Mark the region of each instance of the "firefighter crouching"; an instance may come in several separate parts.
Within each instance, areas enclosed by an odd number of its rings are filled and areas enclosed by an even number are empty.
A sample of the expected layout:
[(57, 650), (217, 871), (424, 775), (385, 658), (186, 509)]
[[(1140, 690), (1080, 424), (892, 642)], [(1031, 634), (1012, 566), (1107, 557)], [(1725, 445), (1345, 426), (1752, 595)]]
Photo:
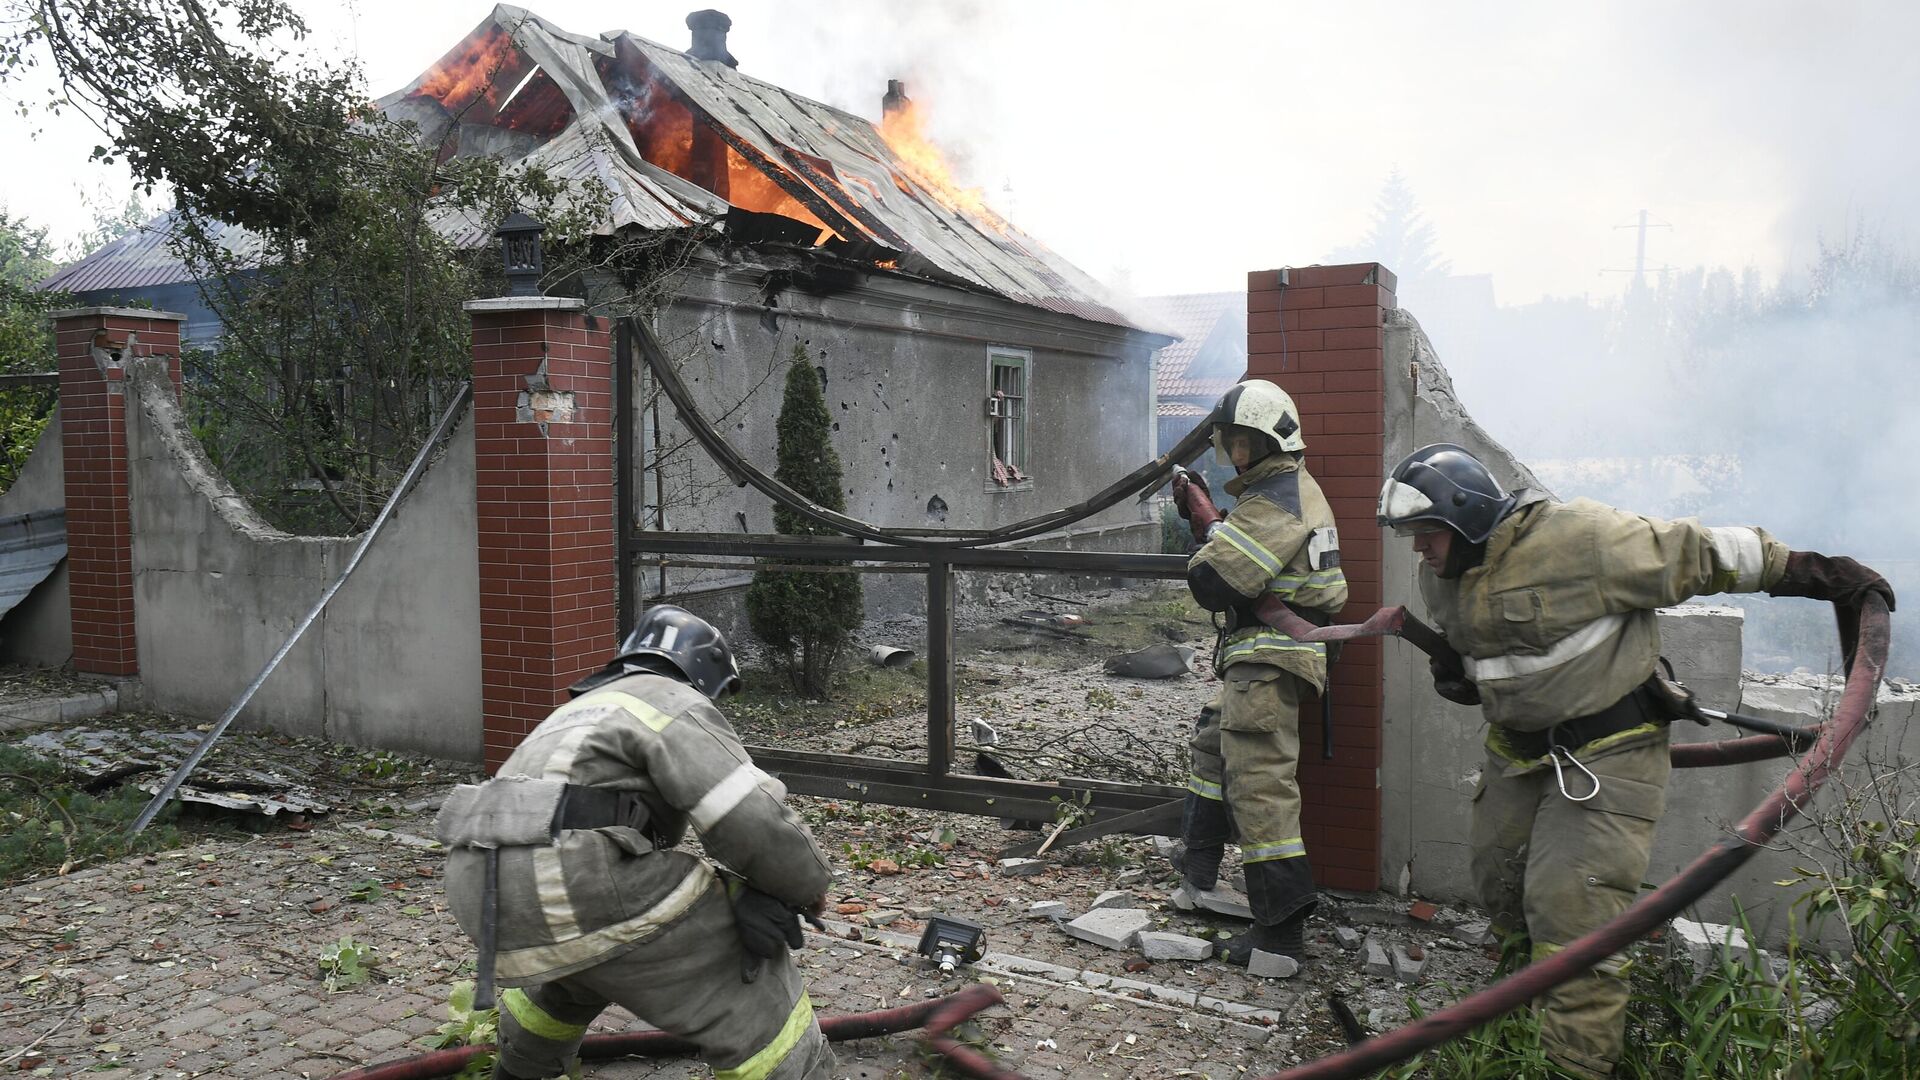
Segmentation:
[[(1487, 756), (1473, 800), (1471, 838), (1473, 880), (1498, 932), (1526, 931), (1533, 959), (1544, 959), (1614, 917), (1632, 902), (1644, 876), (1669, 774), (1669, 722), (1650, 686), (1660, 649), (1655, 609), (1709, 593), (1762, 591), (1855, 604), (1872, 591), (1893, 605), (1892, 591), (1879, 575), (1853, 560), (1791, 550), (1759, 528), (1707, 528), (1692, 520), (1662, 522), (1582, 499), (1563, 504), (1538, 491), (1506, 492), (1483, 463), (1461, 447), (1438, 443), (1416, 451), (1394, 468), (1381, 493), (1377, 520), (1412, 541), (1423, 562), (1419, 586), (1432, 619), (1464, 661), (1464, 672), (1433, 663), (1436, 692), (1457, 703), (1480, 706), (1488, 723)], [(1617, 955), (1537, 1000), (1544, 1046), (1555, 1065), (1578, 1078), (1609, 1077), (1621, 1052), (1629, 987), (1626, 957)]]
[(1216, 458), (1237, 471), (1226, 487), (1238, 502), (1223, 518), (1201, 479), (1177, 474), (1173, 495), (1197, 542), (1187, 570), (1190, 591), (1202, 608), (1227, 615), (1213, 661), (1222, 689), (1201, 712), (1190, 743), (1193, 763), (1183, 823), (1183, 847), (1173, 859), (1189, 887), (1204, 891), (1215, 887), (1226, 840), (1238, 838), (1255, 926), (1222, 947), (1224, 959), (1245, 967), (1255, 949), (1304, 960), (1304, 925), (1318, 903), (1302, 834), (1297, 769), (1300, 751), (1299, 708), (1302, 697), (1323, 691), (1327, 678), (1326, 646), (1295, 641), (1259, 621), (1251, 605), (1273, 593), (1312, 621), (1324, 623), (1344, 606), (1347, 595), (1332, 512), (1318, 485), (1304, 467), (1298, 413), (1290, 396), (1269, 381), (1251, 380), (1236, 385), (1219, 402), (1211, 419)]
[[(721, 633), (683, 609), (664, 605), (648, 609), (608, 667), (571, 688), (575, 697), (537, 726), (486, 784), (457, 787), (439, 814), (437, 835), (450, 850), (446, 881), (451, 907), (462, 929), (479, 944), (482, 1004), (495, 977), (501, 986), (497, 1079), (552, 1077), (572, 1070), (587, 1026), (610, 1003), (620, 1004), (651, 1025), (692, 1040), (721, 1080), (825, 1080), (834, 1061), (788, 949), (803, 944), (798, 913), (818, 915), (831, 875), (826, 859), (784, 801), (784, 786), (755, 767), (714, 701), (738, 689), (738, 668)], [(690, 824), (723, 870), (674, 847)]]

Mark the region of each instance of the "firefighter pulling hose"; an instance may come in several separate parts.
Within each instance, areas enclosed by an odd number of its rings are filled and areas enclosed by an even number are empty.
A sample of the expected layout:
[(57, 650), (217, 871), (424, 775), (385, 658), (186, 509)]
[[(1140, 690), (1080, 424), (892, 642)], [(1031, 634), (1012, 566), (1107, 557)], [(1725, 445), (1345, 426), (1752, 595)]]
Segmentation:
[(1230, 514), (1219, 512), (1203, 479), (1181, 468), (1174, 473), (1173, 497), (1194, 538), (1188, 570), (1188, 585), (1198, 605), (1225, 618), (1212, 661), (1222, 688), (1200, 713), (1190, 743), (1193, 761), (1176, 864), (1187, 886), (1203, 892), (1215, 887), (1226, 841), (1239, 840), (1255, 926), (1221, 948), (1224, 959), (1244, 967), (1255, 949), (1305, 960), (1304, 925), (1318, 904), (1300, 822), (1300, 793), (1296, 775), (1300, 751), (1299, 708), (1302, 697), (1327, 692), (1328, 646), (1294, 639), (1261, 621), (1255, 607), (1262, 602), (1280, 603), (1309, 620), (1327, 622), (1347, 601), (1332, 510), (1304, 464), (1299, 412), (1286, 392), (1264, 379), (1238, 383), (1217, 403), (1210, 422), (1216, 459), (1237, 473), (1225, 486), (1237, 501)]

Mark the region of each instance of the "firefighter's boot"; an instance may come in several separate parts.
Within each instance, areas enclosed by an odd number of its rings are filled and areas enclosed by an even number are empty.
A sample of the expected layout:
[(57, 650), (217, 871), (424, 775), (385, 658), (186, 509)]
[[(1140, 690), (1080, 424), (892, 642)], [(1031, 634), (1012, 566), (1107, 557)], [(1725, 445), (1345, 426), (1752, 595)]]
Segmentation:
[(1189, 887), (1200, 892), (1210, 891), (1217, 886), (1219, 870), (1224, 854), (1224, 845), (1215, 845), (1204, 847), (1190, 847), (1182, 845), (1169, 855), (1170, 863)]
[(1256, 924), (1247, 931), (1232, 938), (1220, 948), (1220, 957), (1235, 966), (1245, 967), (1249, 965), (1252, 954), (1255, 950), (1287, 956), (1299, 962), (1305, 963), (1304, 925), (1308, 916), (1304, 911), (1277, 925)]

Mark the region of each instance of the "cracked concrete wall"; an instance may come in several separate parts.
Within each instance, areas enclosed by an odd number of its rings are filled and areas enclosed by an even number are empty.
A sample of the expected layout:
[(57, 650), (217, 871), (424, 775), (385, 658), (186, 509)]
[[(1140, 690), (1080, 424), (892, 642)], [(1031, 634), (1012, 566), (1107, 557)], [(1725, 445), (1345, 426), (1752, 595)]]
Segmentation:
[[(468, 416), (372, 545), (357, 570), (235, 721), (247, 727), (477, 762), (481, 748), (477, 540), (472, 421)], [(295, 537), (266, 524), (215, 470), (190, 432), (164, 372), (143, 362), (129, 382), (128, 432), (137, 638), (142, 684), (155, 707), (210, 719), (221, 715), (283, 642), (350, 557), (360, 537)]]
[[(846, 513), (883, 525), (989, 529), (1082, 501), (1151, 458), (1151, 343), (1138, 332), (1095, 324), (972, 292), (886, 274), (862, 275), (827, 292), (785, 287), (767, 303), (765, 266), (699, 267), (690, 272), (655, 329), (709, 416), (742, 454), (772, 472), (787, 359), (799, 341), (825, 376), (824, 389), (846, 482)], [(770, 501), (754, 489), (734, 487), (697, 446), (682, 452), (668, 470), (670, 528), (739, 534), (744, 513), (748, 532), (774, 532)], [(987, 419), (990, 345), (1029, 353), (1029, 485), (1002, 491), (992, 485)], [(1159, 527), (1151, 506), (1129, 499), (1050, 538), (1047, 546), (1084, 546), (1115, 550), (1157, 550)], [(864, 581), (871, 615), (918, 611), (925, 605), (922, 579), (910, 575), (868, 575)], [(668, 570), (670, 590), (746, 580), (730, 571)], [(663, 436), (669, 444), (685, 438), (668, 405), (662, 408)], [(673, 493), (690, 485), (702, 490), (696, 506)]]
[[(0, 663), (45, 667), (64, 665), (73, 653), (67, 564), (64, 559), (52, 573), (0, 620)], [(64, 464), (60, 412), (56, 406), (34, 449), (12, 486), (0, 498), (0, 517), (65, 507)]]
[[(1425, 656), (1403, 642), (1388, 642), (1383, 713), (1382, 808), (1382, 879), (1386, 887), (1446, 901), (1475, 901), (1468, 847), (1472, 794), (1484, 759), (1484, 722), (1478, 709), (1453, 705), (1433, 693)], [(1387, 315), (1385, 371), (1387, 467), (1421, 445), (1450, 441), (1471, 449), (1511, 488), (1540, 485), (1525, 466), (1475, 423), (1457, 397), (1433, 347), (1411, 315), (1398, 310)], [(1743, 687), (1740, 667), (1742, 614), (1737, 608), (1692, 603), (1660, 612), (1662, 652), (1707, 705), (1811, 722), (1818, 705), (1818, 688)], [(1648, 873), (1649, 882), (1663, 881), (1718, 839), (1772, 790), (1792, 764), (1782, 761), (1674, 772)], [(1783, 941), (1788, 927), (1784, 910), (1795, 894), (1771, 884), (1791, 875), (1792, 856), (1764, 850), (1698, 904), (1700, 917), (1726, 922), (1739, 904), (1771, 945)], [(1887, 760), (1920, 760), (1920, 727), (1906, 721), (1920, 708), (1920, 694), (1887, 692), (1872, 736), (1853, 757), (1845, 776), (1857, 783), (1869, 752)], [(1383, 550), (1383, 602), (1426, 615), (1416, 582), (1419, 564), (1406, 540), (1388, 537)], [(1675, 742), (1718, 740), (1740, 734), (1724, 725), (1708, 728), (1683, 723), (1673, 728)]]

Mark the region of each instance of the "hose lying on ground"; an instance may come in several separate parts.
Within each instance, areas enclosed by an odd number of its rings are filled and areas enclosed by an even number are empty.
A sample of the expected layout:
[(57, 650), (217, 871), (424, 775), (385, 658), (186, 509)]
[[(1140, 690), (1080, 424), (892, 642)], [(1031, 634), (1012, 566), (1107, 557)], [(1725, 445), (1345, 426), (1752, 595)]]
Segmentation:
[[(1818, 728), (1819, 740), (1778, 787), (1727, 835), (1657, 889), (1645, 895), (1618, 916), (1547, 959), (1532, 964), (1445, 1009), (1342, 1051), (1266, 1077), (1260, 1080), (1353, 1080), (1407, 1059), (1491, 1021), (1584, 972), (1670, 920), (1738, 868), (1782, 830), (1812, 798), (1866, 726), (1884, 673), (1890, 638), (1890, 613), (1879, 596), (1866, 598), (1855, 626), (1841, 625), (1841, 638), (1848, 654), (1846, 686), (1832, 718)], [(945, 998), (884, 1011), (824, 1018), (820, 1025), (831, 1041), (868, 1037), (925, 1026), (923, 1041), (964, 1075), (981, 1080), (1024, 1080), (951, 1037), (951, 1028), (1003, 999), (995, 988), (977, 983)], [(488, 1046), (430, 1053), (338, 1074), (333, 1080), (403, 1080), (450, 1075)], [(692, 1052), (692, 1044), (661, 1032), (589, 1036), (582, 1048), (583, 1057), (660, 1056)], [(1760, 760), (1786, 753), (1783, 739), (1772, 735), (1674, 749), (1677, 766), (1682, 748), (1702, 751), (1694, 765)]]
[[(876, 1037), (924, 1027), (923, 1040), (967, 1074), (980, 1080), (1018, 1080), (1017, 1075), (1001, 1070), (982, 1055), (951, 1038), (951, 1030), (974, 1015), (1004, 1000), (997, 989), (977, 983), (944, 997), (891, 1009), (821, 1018), (821, 1030), (833, 1042)], [(494, 1051), (490, 1044), (439, 1050), (351, 1070), (336, 1075), (331, 1080), (416, 1080), (453, 1075), (479, 1055)], [(697, 1054), (697, 1047), (689, 1041), (658, 1030), (588, 1035), (581, 1046), (582, 1059), (609, 1059), (634, 1056), (652, 1057), (683, 1056)]]

